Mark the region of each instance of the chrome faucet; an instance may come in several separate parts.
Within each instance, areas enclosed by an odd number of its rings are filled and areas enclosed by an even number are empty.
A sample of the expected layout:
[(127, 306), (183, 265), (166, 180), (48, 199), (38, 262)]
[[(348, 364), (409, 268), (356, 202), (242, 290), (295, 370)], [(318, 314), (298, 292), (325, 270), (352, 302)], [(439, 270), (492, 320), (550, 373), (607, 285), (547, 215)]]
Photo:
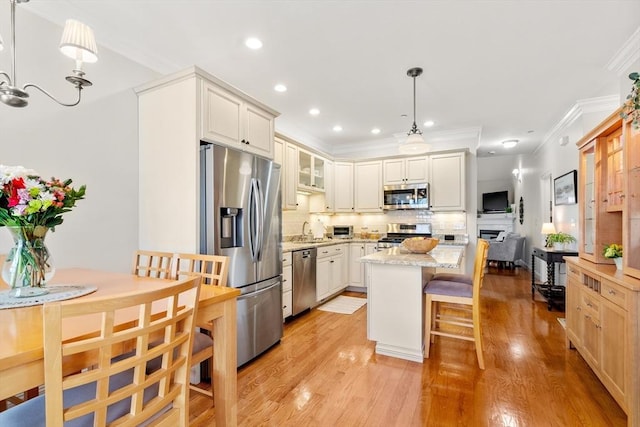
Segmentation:
[(308, 221), (304, 221), (302, 227), (302, 232), (301, 234), (303, 239), (305, 236), (305, 226), (310, 224), (309, 223)]

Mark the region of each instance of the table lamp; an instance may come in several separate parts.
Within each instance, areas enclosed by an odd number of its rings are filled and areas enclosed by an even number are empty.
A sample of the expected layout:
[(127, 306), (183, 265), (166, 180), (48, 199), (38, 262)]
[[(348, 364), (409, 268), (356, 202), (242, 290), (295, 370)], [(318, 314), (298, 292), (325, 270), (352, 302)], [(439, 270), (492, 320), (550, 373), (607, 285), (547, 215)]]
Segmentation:
[(547, 223), (543, 223), (541, 231), (541, 234), (545, 235), (545, 242), (544, 240), (545, 247), (548, 247), (548, 242), (547, 242), (549, 233), (550, 234), (556, 234), (556, 230), (553, 223), (549, 222)]

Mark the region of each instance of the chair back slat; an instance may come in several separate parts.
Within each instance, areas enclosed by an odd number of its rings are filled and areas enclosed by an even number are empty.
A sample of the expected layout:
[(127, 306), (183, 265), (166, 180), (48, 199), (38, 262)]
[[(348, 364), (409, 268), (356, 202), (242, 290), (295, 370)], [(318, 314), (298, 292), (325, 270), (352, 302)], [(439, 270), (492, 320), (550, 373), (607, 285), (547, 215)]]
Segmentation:
[(182, 253), (177, 255), (176, 268), (176, 278), (196, 276), (202, 277), (202, 283), (208, 285), (227, 286), (229, 263), (229, 257), (225, 256), (204, 254), (188, 254)]
[(173, 257), (173, 253), (156, 251), (138, 250), (135, 251), (132, 266), (132, 274), (143, 277), (148, 277), (162, 279), (172, 279)]
[[(175, 282), (169, 286), (152, 287), (142, 292), (132, 292), (100, 298), (80, 299), (44, 304), (43, 313), (46, 402), (46, 418), (48, 427), (62, 427), (66, 421), (93, 414), (97, 425), (103, 425), (117, 420), (125, 425), (138, 425), (154, 417), (173, 420), (174, 425), (188, 425), (188, 403), (189, 371), (195, 316), (199, 292), (200, 279), (195, 277)], [(78, 322), (96, 322), (97, 318), (101, 319), (95, 333), (69, 341), (63, 341), (65, 327)], [(85, 368), (67, 376), (63, 375), (63, 362), (72, 358), (83, 360)], [(162, 368), (147, 375), (145, 366), (149, 360), (158, 356), (162, 357)], [(133, 346), (135, 350), (121, 356), (113, 349), (129, 348)], [(148, 346), (154, 340), (158, 345)]]

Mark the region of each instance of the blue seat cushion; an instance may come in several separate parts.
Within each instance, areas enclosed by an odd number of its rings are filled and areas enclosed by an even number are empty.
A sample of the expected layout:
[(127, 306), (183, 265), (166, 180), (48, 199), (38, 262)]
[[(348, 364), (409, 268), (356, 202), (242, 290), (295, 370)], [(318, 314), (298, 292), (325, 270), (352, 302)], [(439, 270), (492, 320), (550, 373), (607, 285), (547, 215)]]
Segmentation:
[[(210, 347), (213, 346), (213, 339), (208, 335), (204, 333), (200, 332), (196, 332), (193, 337), (193, 343), (192, 354), (196, 354), (208, 346)], [(146, 369), (147, 375), (161, 368), (162, 361), (162, 357), (159, 356), (147, 362)], [(152, 348), (160, 344), (163, 341), (155, 341), (151, 343), (150, 342), (149, 347)], [(174, 353), (176, 355), (178, 354)]]
[[(17, 426), (46, 427), (45, 412), (46, 393), (10, 408), (0, 413), (0, 426)], [(64, 408), (87, 401), (95, 396), (96, 383), (94, 382), (66, 390), (63, 395)], [(110, 422), (128, 413), (130, 409), (130, 397), (110, 405), (107, 410), (107, 421)], [(110, 377), (109, 386), (110, 393), (133, 382), (133, 368)], [(93, 426), (94, 413), (92, 413), (65, 423), (65, 427)], [(143, 401), (147, 402), (157, 395), (158, 391), (157, 383), (145, 389)]]
[(444, 273), (438, 273), (433, 276), (431, 280), (451, 281), (456, 282), (465, 283), (472, 286), (473, 281), (472, 277), (465, 275), (460, 274)]
[(465, 283), (451, 281), (437, 280), (430, 280), (424, 288), (424, 292), (429, 294), (453, 296), (472, 298), (473, 287)]

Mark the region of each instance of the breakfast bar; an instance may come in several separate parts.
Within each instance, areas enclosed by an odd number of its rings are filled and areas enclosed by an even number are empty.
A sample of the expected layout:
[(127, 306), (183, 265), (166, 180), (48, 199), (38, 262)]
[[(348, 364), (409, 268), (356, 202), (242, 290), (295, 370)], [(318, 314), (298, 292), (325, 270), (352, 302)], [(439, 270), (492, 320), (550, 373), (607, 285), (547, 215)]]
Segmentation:
[(362, 257), (361, 262), (367, 263), (371, 269), (371, 281), (368, 288), (367, 299), (367, 336), (369, 340), (376, 341), (375, 353), (422, 363), (424, 355), (423, 330), (424, 303), (423, 290), (424, 283), (434, 273), (436, 268), (458, 268), (464, 252), (464, 248), (440, 245), (426, 254), (411, 253), (400, 247), (396, 247)]

